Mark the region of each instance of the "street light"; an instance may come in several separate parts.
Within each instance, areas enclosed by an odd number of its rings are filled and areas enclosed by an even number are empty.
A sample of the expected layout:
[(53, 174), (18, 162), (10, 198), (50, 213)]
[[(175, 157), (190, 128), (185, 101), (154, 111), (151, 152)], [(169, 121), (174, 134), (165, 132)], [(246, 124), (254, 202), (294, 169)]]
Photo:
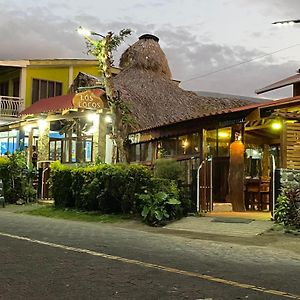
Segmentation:
[(77, 30), (78, 33), (83, 36), (89, 36), (93, 35), (95, 36), (99, 36), (103, 38), (106, 37), (96, 32), (88, 30), (89, 29), (84, 28), (81, 26), (79, 26)]
[(296, 23), (300, 23), (300, 19), (296, 19), (292, 20), (278, 21), (271, 23), (274, 25), (281, 26), (290, 25), (294, 25)]

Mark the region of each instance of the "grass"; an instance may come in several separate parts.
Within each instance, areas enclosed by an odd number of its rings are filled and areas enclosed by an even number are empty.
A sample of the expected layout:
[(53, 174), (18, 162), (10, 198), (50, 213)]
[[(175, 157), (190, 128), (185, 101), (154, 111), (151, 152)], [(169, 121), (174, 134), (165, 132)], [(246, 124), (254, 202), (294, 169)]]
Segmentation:
[(104, 214), (97, 212), (91, 212), (79, 211), (72, 209), (55, 208), (53, 205), (46, 205), (48, 206), (39, 207), (36, 209), (20, 212), (22, 213), (36, 216), (40, 216), (52, 218), (72, 220), (76, 221), (93, 222), (112, 223), (121, 222), (129, 219), (133, 217), (126, 215)]

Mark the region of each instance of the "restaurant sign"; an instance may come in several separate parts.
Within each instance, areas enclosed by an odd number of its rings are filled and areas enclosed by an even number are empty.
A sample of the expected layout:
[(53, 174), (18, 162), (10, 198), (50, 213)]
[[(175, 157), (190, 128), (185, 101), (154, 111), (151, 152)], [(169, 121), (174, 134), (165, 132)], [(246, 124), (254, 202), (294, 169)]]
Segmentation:
[(101, 90), (94, 91), (90, 90), (86, 90), (88, 91), (77, 93), (73, 98), (73, 107), (76, 108), (91, 109), (98, 110), (104, 108), (104, 103), (103, 101), (100, 97), (104, 92)]

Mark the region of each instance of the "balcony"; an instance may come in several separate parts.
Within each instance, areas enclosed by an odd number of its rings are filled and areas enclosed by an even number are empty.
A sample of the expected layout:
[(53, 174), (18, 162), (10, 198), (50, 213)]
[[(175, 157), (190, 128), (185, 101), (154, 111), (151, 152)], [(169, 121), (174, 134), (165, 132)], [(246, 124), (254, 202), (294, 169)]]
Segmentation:
[(23, 99), (19, 97), (1, 96), (0, 94), (0, 116), (3, 120), (3, 117), (10, 119), (13, 118), (17, 118), (22, 110), (24, 110), (25, 106), (24, 99)]

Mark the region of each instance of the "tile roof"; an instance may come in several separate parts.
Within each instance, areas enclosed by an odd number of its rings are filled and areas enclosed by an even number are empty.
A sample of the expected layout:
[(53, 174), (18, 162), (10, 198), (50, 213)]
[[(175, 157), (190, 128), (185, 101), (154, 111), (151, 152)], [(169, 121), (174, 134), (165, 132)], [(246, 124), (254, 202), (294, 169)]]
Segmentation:
[[(70, 93), (70, 94), (59, 96), (41, 99), (38, 101), (32, 104), (32, 105), (21, 112), (20, 111), (20, 115), (26, 115), (43, 113), (52, 112), (58, 112), (69, 109), (75, 108), (73, 103), (73, 99), (75, 95), (75, 93)], [(99, 96), (103, 94), (104, 92), (103, 90), (97, 89), (98, 90), (93, 90), (93, 93)]]
[(283, 87), (299, 82), (300, 82), (300, 73), (298, 73), (294, 75), (287, 78), (281, 80), (272, 84), (257, 90), (255, 92), (258, 94), (264, 93), (270, 91)]

